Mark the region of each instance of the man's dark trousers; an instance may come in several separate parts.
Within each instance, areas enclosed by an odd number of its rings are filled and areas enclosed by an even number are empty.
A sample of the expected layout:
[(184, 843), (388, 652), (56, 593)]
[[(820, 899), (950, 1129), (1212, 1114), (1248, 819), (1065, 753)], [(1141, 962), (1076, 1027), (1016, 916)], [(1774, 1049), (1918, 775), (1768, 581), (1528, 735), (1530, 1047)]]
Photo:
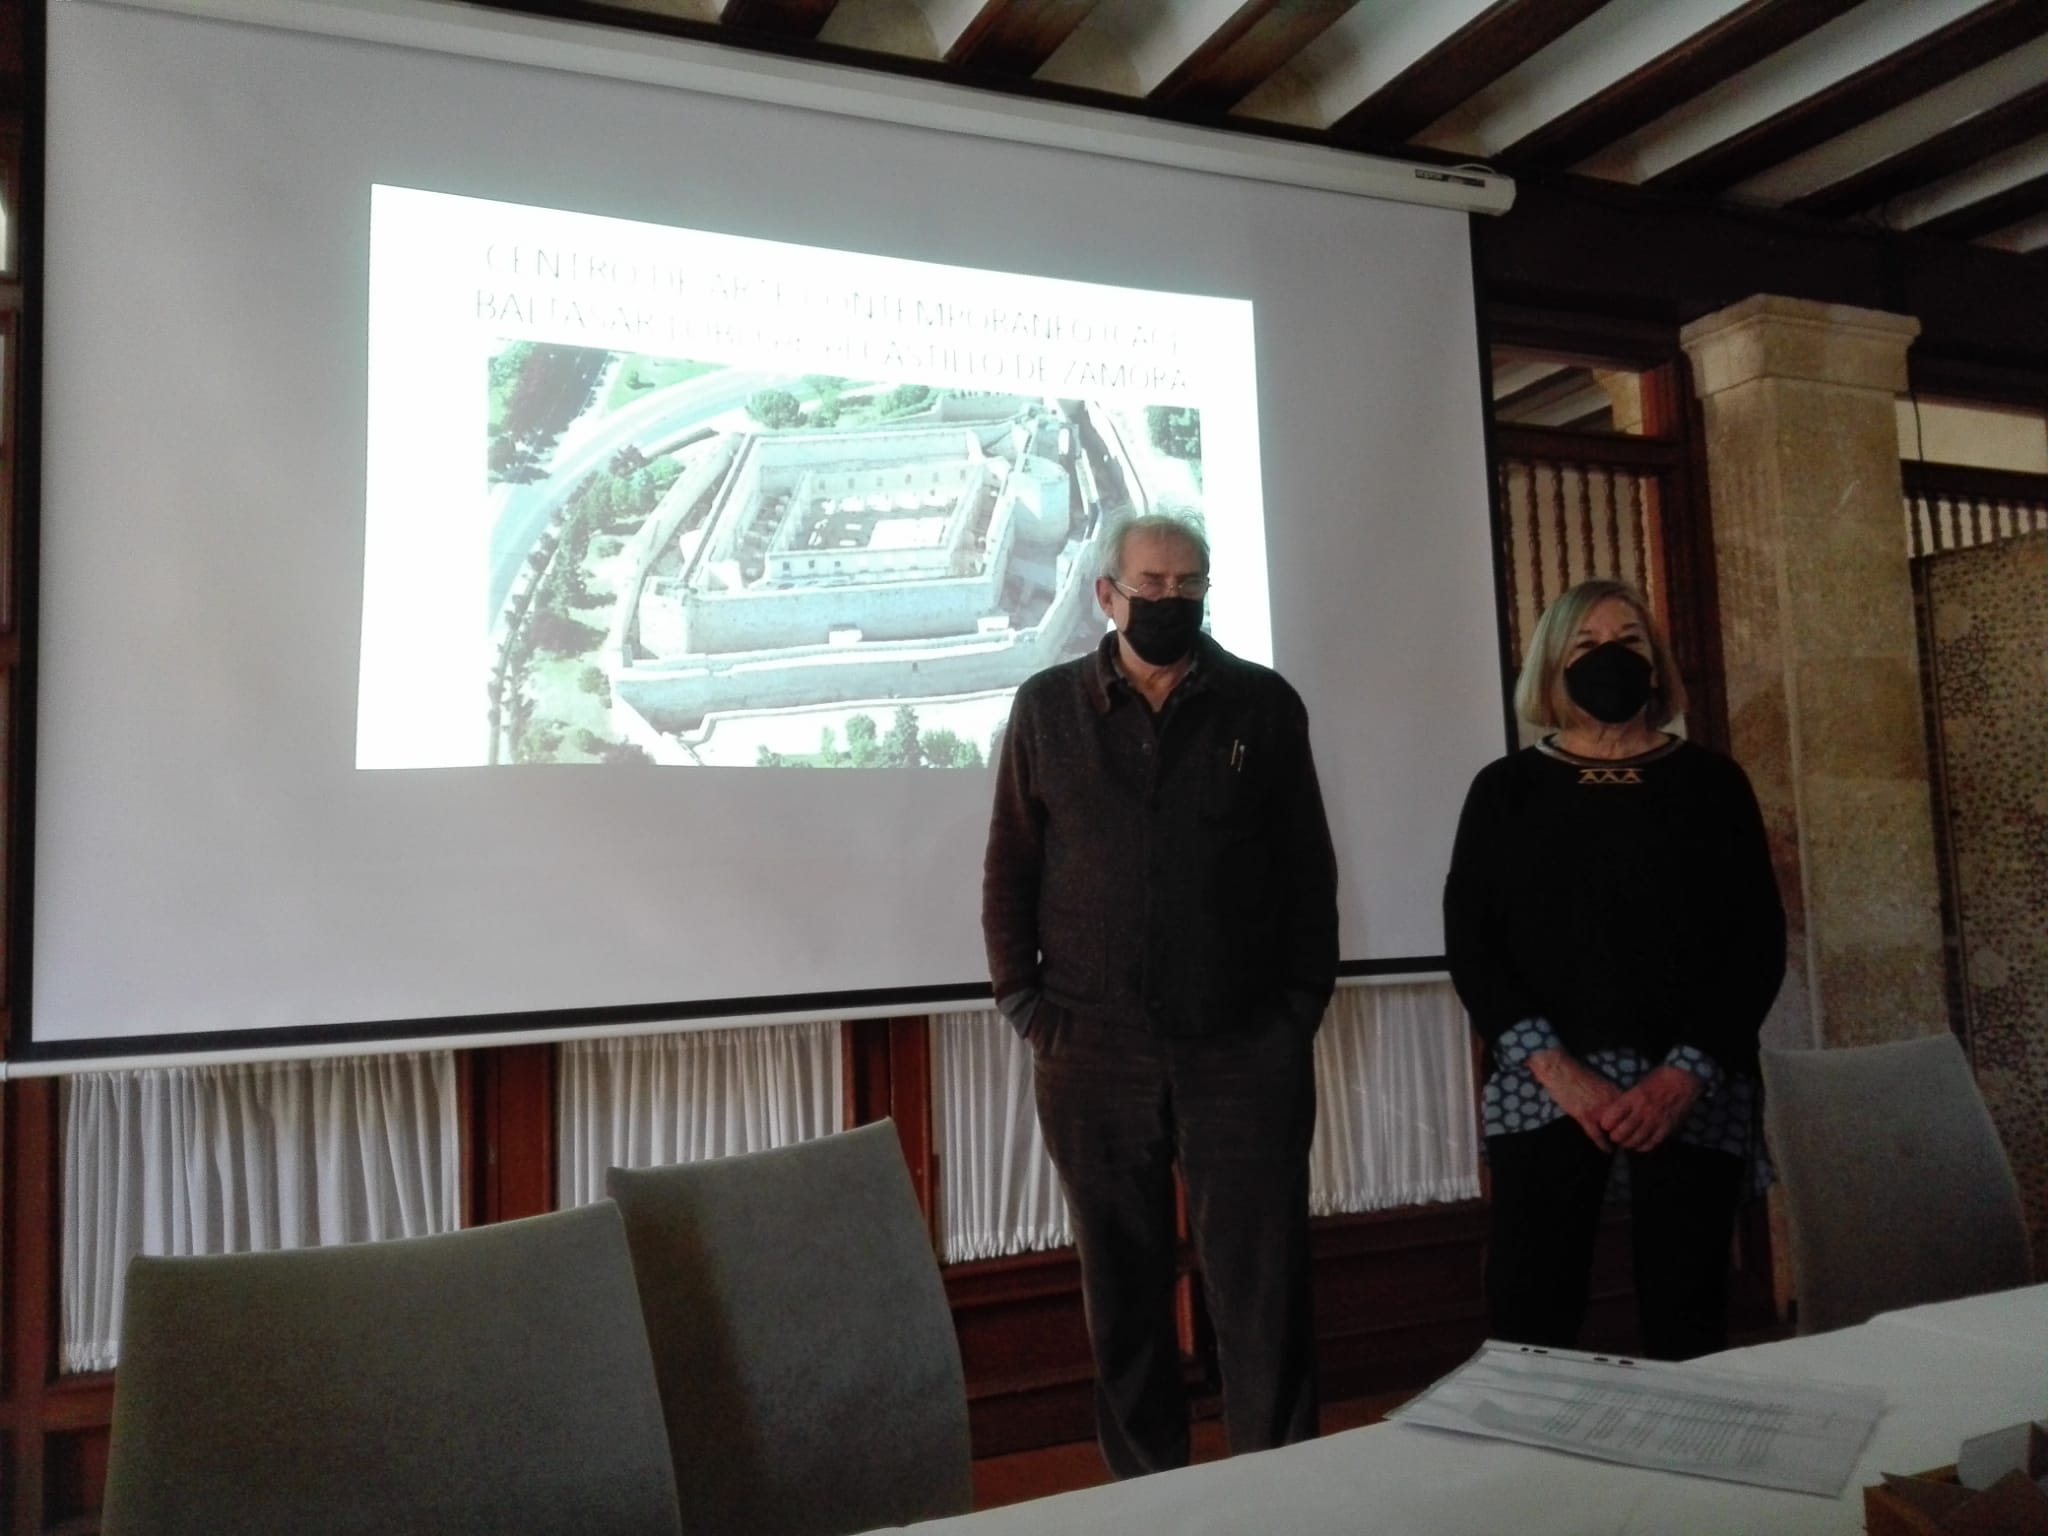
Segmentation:
[(1308, 1244), (1308, 1152), (1316, 1118), (1311, 1035), (1292, 1023), (1272, 1022), (1247, 1033), (1203, 1038), (1164, 1037), (1071, 1014), (1046, 1000), (1031, 1021), (1037, 1116), (1066, 1197), (1081, 1260), (1089, 1334), (1095, 1360), (1098, 1434), (1107, 1465), (1118, 1478), (1186, 1465), (1190, 1429), (1172, 1305), (1177, 1250), (1171, 1165), (1178, 1161), (1187, 1193), (1189, 1222), (1218, 1347), (1229, 1447), (1234, 1454), (1312, 1438), (1317, 1428)]

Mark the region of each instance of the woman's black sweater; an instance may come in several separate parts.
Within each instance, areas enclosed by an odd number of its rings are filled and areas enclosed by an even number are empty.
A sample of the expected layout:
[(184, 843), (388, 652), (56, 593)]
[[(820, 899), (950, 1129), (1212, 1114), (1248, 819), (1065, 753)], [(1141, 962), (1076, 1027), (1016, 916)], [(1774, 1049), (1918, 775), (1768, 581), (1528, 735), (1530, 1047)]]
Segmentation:
[(1728, 1072), (1756, 1074), (1758, 1032), (1783, 979), (1786, 941), (1784, 915), (1754, 794), (1740, 767), (1712, 750), (1677, 740), (1640, 757), (1611, 762), (1574, 758), (1551, 747), (1529, 748), (1493, 763), (1476, 775), (1462, 811), (1444, 900), (1447, 953), (1453, 980), (1478, 1033), (1490, 1045), (1524, 1017), (1543, 1016), (1575, 1056), (1606, 1047), (1633, 1047), (1654, 1063), (1674, 1044), (1696, 1045)]

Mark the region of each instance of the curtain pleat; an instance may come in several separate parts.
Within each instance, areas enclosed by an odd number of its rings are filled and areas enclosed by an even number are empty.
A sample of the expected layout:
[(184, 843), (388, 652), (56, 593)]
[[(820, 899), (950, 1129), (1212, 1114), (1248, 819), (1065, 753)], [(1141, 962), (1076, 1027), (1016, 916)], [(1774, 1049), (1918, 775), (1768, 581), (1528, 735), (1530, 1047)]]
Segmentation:
[(60, 1095), (63, 1121), (62, 1334), (60, 1369), (70, 1373), (113, 1369), (117, 1360), (123, 1280), (131, 1256), (213, 1254), (305, 1247), (452, 1231), (460, 1219), (460, 1140), (453, 1056), (439, 1052), (209, 1067), (172, 1067), (80, 1075), (64, 1080)]
[(1340, 988), (1316, 1042), (1318, 1126), (1311, 1154), (1311, 1211), (1317, 1215), (1345, 1214), (1479, 1197), (1479, 1146), (1471, 1038), (1465, 1015), (1448, 981)]
[(1064, 1246), (1072, 1240), (1064, 1200), (1039, 1130), (1033, 1100), (1030, 1050), (994, 1009), (942, 1014), (932, 1018), (933, 1136), (940, 1151), (938, 1205), (941, 1262), (955, 1263)]
[[(1447, 981), (1340, 988), (1316, 1042), (1318, 1126), (1311, 1153), (1311, 1211), (1320, 1216), (1478, 1198), (1479, 1142), (1470, 1036), (1464, 1013)], [(1030, 1051), (992, 1010), (937, 1015), (932, 1022), (934, 1138), (940, 1150), (938, 1218), (941, 1258), (955, 1263), (1057, 1247), (1070, 1241), (1066, 1209), (1037, 1125), (1032, 1096)]]
[(840, 1027), (834, 1021), (576, 1041), (561, 1045), (558, 1066), (557, 1199), (564, 1208), (599, 1199), (608, 1167), (649, 1167), (762, 1151), (832, 1133), (844, 1127)]

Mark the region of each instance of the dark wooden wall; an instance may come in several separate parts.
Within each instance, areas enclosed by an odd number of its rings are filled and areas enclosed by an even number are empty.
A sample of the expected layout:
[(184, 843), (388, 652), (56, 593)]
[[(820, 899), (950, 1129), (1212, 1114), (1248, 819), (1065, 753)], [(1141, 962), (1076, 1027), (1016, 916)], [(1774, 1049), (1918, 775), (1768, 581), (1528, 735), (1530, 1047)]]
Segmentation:
[(2048, 409), (2048, 258), (1773, 211), (1744, 211), (1684, 201), (1583, 178), (1560, 177), (1521, 183), (1513, 210), (1501, 219), (1474, 219), (1475, 264), (1488, 302), (1541, 316), (1557, 334), (1675, 334), (1678, 326), (1760, 292), (1914, 315), (1923, 327), (1909, 355), (1913, 384), (1919, 391)]

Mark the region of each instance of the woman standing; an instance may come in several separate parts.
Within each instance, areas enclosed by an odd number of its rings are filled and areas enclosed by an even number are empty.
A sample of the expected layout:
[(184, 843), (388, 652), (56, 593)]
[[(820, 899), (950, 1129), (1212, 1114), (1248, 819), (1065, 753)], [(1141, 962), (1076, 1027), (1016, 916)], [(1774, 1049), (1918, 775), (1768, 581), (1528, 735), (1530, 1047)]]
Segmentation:
[(1555, 734), (1480, 771), (1466, 796), (1445, 893), (1446, 946), (1453, 980), (1490, 1057), (1482, 1105), (1493, 1196), (1486, 1283), (1493, 1336), (1533, 1344), (1571, 1346), (1580, 1332), (1603, 1196), (1616, 1152), (1627, 1153), (1635, 1291), (1644, 1354), (1678, 1360), (1725, 1347), (1727, 1274), (1734, 1220), (1758, 1137), (1758, 1033), (1785, 971), (1785, 922), (1755, 798), (1742, 770), (1725, 757), (1662, 730), (1685, 706), (1674, 662), (1639, 593), (1619, 581), (1588, 581), (1563, 594), (1540, 618), (1515, 693), (1518, 714)]

